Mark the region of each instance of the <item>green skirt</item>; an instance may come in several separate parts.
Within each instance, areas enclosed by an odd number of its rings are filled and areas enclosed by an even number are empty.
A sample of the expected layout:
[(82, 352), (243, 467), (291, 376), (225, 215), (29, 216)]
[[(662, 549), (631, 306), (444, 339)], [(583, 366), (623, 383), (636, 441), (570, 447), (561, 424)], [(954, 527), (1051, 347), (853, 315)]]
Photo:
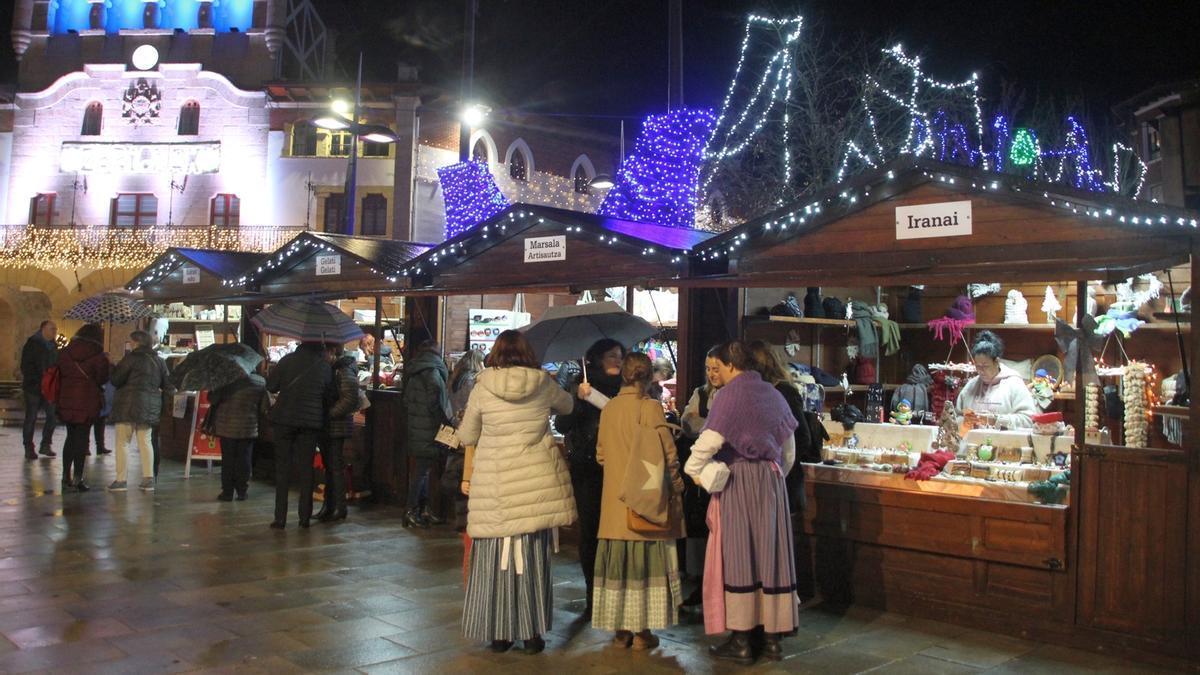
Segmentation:
[(674, 625), (682, 598), (675, 541), (633, 541), (601, 539), (598, 543), (595, 568), (593, 598), (593, 628), (609, 631), (625, 630), (637, 632), (649, 629), (661, 629)]

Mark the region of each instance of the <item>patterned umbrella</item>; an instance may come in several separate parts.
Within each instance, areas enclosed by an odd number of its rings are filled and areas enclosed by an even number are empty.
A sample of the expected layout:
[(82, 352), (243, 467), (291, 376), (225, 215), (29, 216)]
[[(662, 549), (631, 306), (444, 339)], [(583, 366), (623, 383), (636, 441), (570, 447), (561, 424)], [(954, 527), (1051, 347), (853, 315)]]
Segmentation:
[(608, 301), (576, 305), (550, 307), (541, 320), (521, 329), (542, 362), (547, 363), (580, 358), (593, 343), (604, 338), (613, 339), (628, 348), (656, 334), (657, 330), (645, 320), (626, 312), (614, 302)]
[(322, 342), (344, 344), (361, 338), (363, 333), (359, 326), (337, 307), (328, 303), (302, 300), (286, 300), (267, 307), (250, 320), (262, 331), (275, 335), (293, 338), (303, 342)]
[(239, 343), (215, 344), (189, 354), (171, 373), (172, 382), (180, 389), (188, 391), (215, 390), (241, 379), (253, 371), (262, 360), (262, 356), (246, 345)]
[(154, 312), (140, 301), (126, 294), (111, 292), (90, 297), (78, 303), (64, 314), (64, 318), (92, 323), (100, 323), (105, 322), (119, 324), (135, 323), (139, 320), (155, 316)]

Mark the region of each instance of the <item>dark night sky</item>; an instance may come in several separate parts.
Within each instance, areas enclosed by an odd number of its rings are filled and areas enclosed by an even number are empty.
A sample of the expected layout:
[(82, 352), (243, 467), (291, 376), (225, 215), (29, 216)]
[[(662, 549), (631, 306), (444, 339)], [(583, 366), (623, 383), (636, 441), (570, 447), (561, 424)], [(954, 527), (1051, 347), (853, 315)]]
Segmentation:
[[(752, 10), (779, 15), (796, 11), (822, 24), (833, 40), (850, 40), (858, 35), (879, 44), (901, 42), (911, 51), (923, 53), (929, 74), (943, 80), (962, 80), (975, 70), (981, 74), (985, 96), (998, 94), (1002, 80), (1016, 85), (1030, 94), (1085, 101), (1094, 114), (1153, 84), (1200, 77), (1200, 1), (1172, 0), (1151, 3), (1061, 0), (1010, 2), (825, 0), (821, 2), (684, 0), (685, 97), (690, 105), (718, 106), (735, 64), (745, 14)], [(494, 105), (547, 112), (639, 116), (665, 109), (667, 0), (481, 0), (477, 23), (476, 72), (478, 97)], [(455, 0), (318, 0), (327, 21), (339, 30), (339, 50), (346, 64), (360, 44), (373, 71), (384, 78), (398, 59), (421, 64), (423, 80), (456, 90), (461, 63), (462, 2)]]

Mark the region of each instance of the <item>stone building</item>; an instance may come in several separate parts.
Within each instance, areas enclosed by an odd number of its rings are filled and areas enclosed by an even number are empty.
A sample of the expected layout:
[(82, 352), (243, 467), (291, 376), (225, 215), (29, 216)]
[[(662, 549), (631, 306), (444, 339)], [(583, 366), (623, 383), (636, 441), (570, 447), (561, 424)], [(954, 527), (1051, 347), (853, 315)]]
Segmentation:
[[(349, 134), (316, 128), (313, 121), (328, 114), (335, 101), (353, 100), (354, 85), (326, 80), (321, 22), (308, 0), (165, 0), (154, 4), (139, 0), (16, 0), (11, 38), (19, 62), (17, 82), (0, 99), (0, 234), (0, 382), (12, 377), (20, 344), (44, 317), (56, 318), (81, 298), (121, 286), (165, 247), (173, 245), (270, 251), (305, 228), (345, 231)], [(394, 82), (363, 83), (359, 122), (388, 126), (396, 142), (358, 144), (353, 234), (433, 242), (444, 239), (444, 207), (436, 169), (458, 161), (459, 121), (436, 88), (418, 82), (414, 68), (399, 67)], [(471, 136), (473, 155), (487, 162), (507, 198), (594, 211), (601, 198), (587, 183), (598, 173), (613, 174), (619, 139), (545, 119), (496, 111)], [(316, 31), (300, 31), (287, 18), (301, 18)], [(60, 322), (68, 335), (76, 325)]]

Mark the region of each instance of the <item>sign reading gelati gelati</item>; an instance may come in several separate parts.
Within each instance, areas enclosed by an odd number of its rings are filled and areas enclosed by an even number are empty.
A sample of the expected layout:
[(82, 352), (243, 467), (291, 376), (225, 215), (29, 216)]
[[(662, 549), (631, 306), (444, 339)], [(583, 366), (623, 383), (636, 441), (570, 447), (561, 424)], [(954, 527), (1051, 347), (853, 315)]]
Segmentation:
[(182, 269), (182, 284), (196, 284), (200, 283), (200, 272), (199, 268), (190, 266), (184, 266)]
[(341, 255), (316, 255), (316, 276), (341, 275)]
[(65, 141), (61, 145), (60, 164), (62, 173), (145, 174), (155, 174), (175, 176), (217, 173), (221, 167), (221, 142), (153, 143), (85, 142)]
[(972, 235), (972, 205), (970, 201), (959, 201), (899, 207), (895, 208), (896, 218), (896, 237), (899, 240)]
[(534, 262), (566, 261), (566, 236), (561, 236), (533, 237), (524, 239), (524, 263)]

